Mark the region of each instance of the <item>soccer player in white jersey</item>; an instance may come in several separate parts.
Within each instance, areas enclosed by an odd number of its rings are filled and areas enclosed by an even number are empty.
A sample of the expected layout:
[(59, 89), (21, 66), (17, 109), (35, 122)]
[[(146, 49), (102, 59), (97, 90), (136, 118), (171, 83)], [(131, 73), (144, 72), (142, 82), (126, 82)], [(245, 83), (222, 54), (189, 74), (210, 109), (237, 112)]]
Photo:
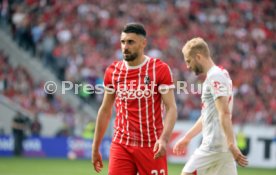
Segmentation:
[(233, 97), (232, 88), (232, 81), (227, 71), (226, 70), (215, 65), (210, 55), (210, 52), (207, 43), (201, 38), (193, 38), (185, 44), (182, 50), (186, 64), (188, 69), (192, 71), (197, 75), (202, 74), (207, 76), (203, 84), (203, 88), (201, 97), (202, 103), (202, 108), (201, 115), (195, 124), (176, 144), (173, 149), (174, 153), (178, 155), (184, 154), (187, 146), (193, 137), (202, 132), (203, 138), (201, 145), (193, 154), (183, 169), (181, 175), (237, 175), (237, 170), (235, 161), (242, 167), (246, 166), (248, 163), (247, 159), (236, 146), (235, 137), (233, 131), (231, 118), (232, 114)]

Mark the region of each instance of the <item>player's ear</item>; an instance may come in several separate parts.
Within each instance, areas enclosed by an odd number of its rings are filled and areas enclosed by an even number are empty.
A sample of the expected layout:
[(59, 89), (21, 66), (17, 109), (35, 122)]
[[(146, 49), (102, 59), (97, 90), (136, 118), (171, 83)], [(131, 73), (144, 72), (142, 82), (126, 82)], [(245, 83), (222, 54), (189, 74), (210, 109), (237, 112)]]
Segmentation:
[(142, 39), (142, 44), (144, 48), (147, 46), (147, 39), (145, 38)]
[(200, 61), (202, 57), (202, 55), (198, 53), (195, 55), (195, 59), (198, 61)]

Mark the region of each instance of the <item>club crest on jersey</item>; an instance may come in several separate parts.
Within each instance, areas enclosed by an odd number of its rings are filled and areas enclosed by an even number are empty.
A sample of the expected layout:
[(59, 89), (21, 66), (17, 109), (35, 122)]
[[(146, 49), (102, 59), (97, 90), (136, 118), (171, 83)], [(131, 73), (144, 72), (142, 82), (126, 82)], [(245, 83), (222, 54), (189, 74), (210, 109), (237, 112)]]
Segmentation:
[(144, 78), (144, 84), (149, 85), (150, 81), (150, 79), (148, 75), (147, 74)]

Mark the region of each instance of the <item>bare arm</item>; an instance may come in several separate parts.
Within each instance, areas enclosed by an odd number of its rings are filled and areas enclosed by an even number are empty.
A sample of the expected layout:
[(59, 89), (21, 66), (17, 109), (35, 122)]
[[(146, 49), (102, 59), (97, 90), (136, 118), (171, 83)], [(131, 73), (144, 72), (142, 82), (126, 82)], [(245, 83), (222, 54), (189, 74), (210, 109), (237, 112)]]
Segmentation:
[(197, 121), (191, 129), (187, 132), (183, 138), (184, 140), (184, 138), (190, 141), (190, 140), (199, 134), (202, 130), (202, 117), (200, 116)]
[(229, 109), (228, 104), (228, 98), (226, 97), (218, 97), (215, 102), (216, 107), (218, 111), (219, 115), (220, 122), (225, 134), (229, 148), (233, 146), (235, 143), (235, 139), (232, 126), (231, 115), (232, 115)]
[(221, 125), (224, 131), (229, 149), (233, 155), (234, 157), (234, 158), (240, 166), (246, 166), (248, 163), (247, 159), (240, 151), (237, 147), (235, 143), (235, 138), (232, 125), (231, 116), (232, 115), (229, 109), (228, 104), (228, 97), (224, 96), (223, 96), (216, 98), (215, 103), (216, 107), (219, 114), (219, 117)]
[(192, 139), (200, 133), (202, 129), (202, 117), (200, 116), (199, 118), (192, 128), (179, 140), (178, 140), (173, 149), (173, 152), (178, 155), (181, 155), (185, 153), (186, 152), (186, 148)]
[(171, 134), (175, 124), (175, 122), (177, 118), (177, 109), (176, 105), (175, 100), (173, 89), (170, 89), (168, 93), (166, 94), (162, 94), (162, 99), (166, 108), (166, 114), (164, 123), (164, 127), (161, 135), (160, 138), (161, 139), (167, 142), (169, 141)]
[(166, 147), (169, 140), (177, 118), (177, 109), (176, 105), (175, 100), (173, 89), (171, 89), (167, 92), (169, 93), (163, 93), (162, 95), (162, 99), (164, 104), (166, 108), (166, 114), (164, 123), (164, 127), (161, 135), (159, 139), (156, 143), (154, 147), (154, 152), (156, 152), (154, 156), (155, 159), (164, 155), (165, 155), (166, 151)]
[(114, 103), (115, 95), (116, 94), (112, 94), (105, 92), (102, 104), (100, 108), (99, 109), (97, 118), (96, 122), (96, 126), (95, 130), (93, 143), (92, 148), (92, 163), (94, 167), (94, 168), (97, 172), (101, 172), (100, 171), (103, 166), (101, 156), (99, 152), (99, 148), (102, 140), (104, 136), (106, 130), (110, 121), (110, 120), (112, 113), (112, 108)]

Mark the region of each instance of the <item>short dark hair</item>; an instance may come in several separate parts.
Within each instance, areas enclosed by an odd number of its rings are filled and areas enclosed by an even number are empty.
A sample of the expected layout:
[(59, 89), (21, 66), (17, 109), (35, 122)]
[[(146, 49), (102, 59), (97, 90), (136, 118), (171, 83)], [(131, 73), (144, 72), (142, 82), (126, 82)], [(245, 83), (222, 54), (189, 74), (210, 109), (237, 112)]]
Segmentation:
[(144, 36), (145, 37), (146, 37), (146, 33), (145, 29), (143, 25), (139, 23), (129, 23), (125, 25), (123, 29), (123, 32), (126, 33), (133, 33)]

